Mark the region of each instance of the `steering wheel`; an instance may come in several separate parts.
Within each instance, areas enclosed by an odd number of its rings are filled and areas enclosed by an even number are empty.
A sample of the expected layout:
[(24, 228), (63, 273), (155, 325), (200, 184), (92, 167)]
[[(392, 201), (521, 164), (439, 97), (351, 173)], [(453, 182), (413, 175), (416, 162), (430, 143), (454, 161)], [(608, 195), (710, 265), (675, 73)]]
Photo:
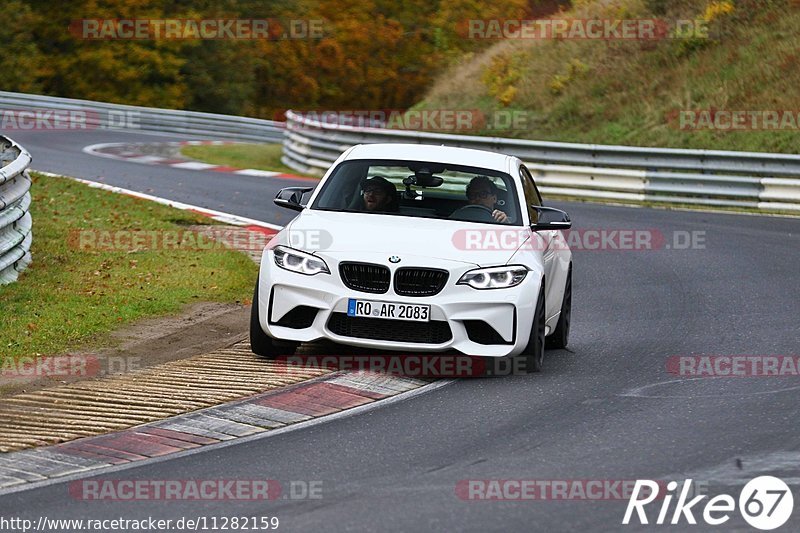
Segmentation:
[(493, 210), (490, 208), (484, 205), (480, 204), (469, 204), (467, 205), (462, 207), (460, 210), (474, 209), (478, 209), (483, 210), (489, 213), (490, 215), (493, 214)]
[(464, 218), (469, 221), (484, 222), (482, 221), (494, 222), (493, 210), (481, 204), (468, 204), (456, 210), (451, 216), (452, 219), (453, 217), (460, 218)]

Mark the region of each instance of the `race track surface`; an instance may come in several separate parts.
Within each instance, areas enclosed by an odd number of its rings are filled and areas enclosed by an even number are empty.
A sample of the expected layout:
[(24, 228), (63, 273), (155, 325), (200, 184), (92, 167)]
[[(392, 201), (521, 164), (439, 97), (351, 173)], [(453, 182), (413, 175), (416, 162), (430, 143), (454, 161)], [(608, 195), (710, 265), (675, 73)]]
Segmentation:
[[(277, 516), (288, 531), (429, 531), (619, 531), (627, 501), (478, 501), (461, 499), (455, 489), (467, 480), (570, 480), (697, 479), (737, 496), (744, 482), (766, 473), (800, 483), (800, 377), (689, 378), (668, 373), (670, 356), (707, 355), (799, 355), (800, 290), (798, 262), (800, 220), (559, 202), (552, 204), (571, 213), (575, 229), (651, 231), (673, 245), (688, 232), (702, 231), (703, 246), (688, 249), (626, 250), (574, 250), (574, 308), (570, 351), (548, 351), (542, 374), (459, 380), (430, 392), (368, 412), (281, 434), (97, 477), (101, 479), (276, 479), (288, 488), (290, 481), (321, 481), (321, 498), (298, 501), (83, 501), (68, 494), (69, 481), (0, 497), (0, 508), (25, 518), (172, 518), (206, 516)], [(80, 151), (83, 146), (100, 142), (155, 142), (182, 139), (107, 132), (66, 135), (20, 132), (12, 136), (34, 155), (33, 168), (78, 176), (184, 202), (284, 225), (294, 214), (271, 204), (276, 190), (292, 183), (282, 180), (162, 168), (92, 157)], [(737, 514), (721, 530), (748, 529)], [(787, 528), (797, 527), (800, 503), (795, 483), (796, 510)], [(709, 526), (687, 527), (685, 520), (677, 529), (708, 530)]]

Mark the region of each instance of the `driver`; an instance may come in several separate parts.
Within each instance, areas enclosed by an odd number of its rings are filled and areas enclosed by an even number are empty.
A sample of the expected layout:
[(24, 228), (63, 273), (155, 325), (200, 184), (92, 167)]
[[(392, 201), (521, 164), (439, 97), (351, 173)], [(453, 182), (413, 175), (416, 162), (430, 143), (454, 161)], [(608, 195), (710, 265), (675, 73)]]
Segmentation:
[(486, 176), (477, 176), (470, 181), (466, 188), (466, 194), (470, 205), (479, 205), (488, 209), (492, 214), (493, 219), (498, 222), (505, 223), (510, 223), (507, 213), (495, 208), (497, 201), (497, 187), (493, 181)]

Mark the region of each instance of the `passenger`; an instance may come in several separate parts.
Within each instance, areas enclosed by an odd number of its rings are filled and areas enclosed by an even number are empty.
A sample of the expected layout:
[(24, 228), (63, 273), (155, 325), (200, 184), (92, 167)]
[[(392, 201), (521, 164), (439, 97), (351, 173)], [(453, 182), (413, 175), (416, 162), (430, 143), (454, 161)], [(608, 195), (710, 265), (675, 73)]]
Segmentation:
[(362, 191), (363, 209), (370, 212), (397, 212), (398, 208), (397, 189), (387, 179), (381, 176), (374, 176), (362, 182)]
[(503, 223), (510, 223), (507, 213), (495, 208), (497, 201), (498, 193), (498, 189), (494, 182), (489, 178), (485, 176), (477, 176), (470, 181), (466, 189), (466, 194), (470, 205), (481, 206), (487, 209), (491, 214), (493, 220)]

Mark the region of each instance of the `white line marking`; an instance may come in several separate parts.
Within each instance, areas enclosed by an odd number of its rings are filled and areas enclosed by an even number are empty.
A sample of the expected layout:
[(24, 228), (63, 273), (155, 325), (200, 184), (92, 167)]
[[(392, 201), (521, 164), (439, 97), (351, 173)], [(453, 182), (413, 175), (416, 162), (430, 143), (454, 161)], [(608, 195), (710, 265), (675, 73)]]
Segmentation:
[(256, 169), (242, 169), (244, 170), (239, 170), (232, 172), (235, 174), (262, 177), (270, 177), (282, 174), (280, 172), (260, 170)]
[[(273, 177), (286, 175), (291, 179), (313, 183), (319, 183), (318, 179), (294, 175), (276, 171), (269, 171), (257, 169), (247, 169), (227, 170), (226, 166), (205, 163), (191, 160), (177, 163), (162, 163), (168, 160), (162, 157), (146, 155), (138, 155), (134, 152), (108, 153), (102, 151), (108, 148), (130, 145), (132, 143), (101, 143), (84, 147), (82, 151), (90, 155), (121, 161), (125, 161), (140, 164), (156, 164), (160, 163), (164, 166), (185, 170), (195, 170), (200, 171), (217, 170), (225, 167), (225, 172), (242, 175), (257, 177)], [(163, 144), (184, 146), (188, 144), (201, 145), (218, 143), (219, 145), (228, 144), (239, 144), (231, 141), (189, 141), (182, 143), (165, 143)]]
[(186, 161), (188, 162), (176, 163), (167, 166), (175, 168), (195, 170), (205, 170), (219, 166), (217, 165), (199, 162), (193, 161)]
[(800, 389), (800, 385), (796, 386), (768, 391), (735, 393), (715, 394), (683, 394), (661, 395), (653, 395), (645, 393), (646, 390), (656, 387), (676, 383), (684, 383), (692, 381), (714, 379), (742, 379), (740, 378), (732, 378), (725, 376), (718, 376), (716, 377), (703, 377), (687, 378), (663, 381), (649, 384), (631, 389), (618, 395), (624, 397), (629, 397), (661, 399), (712, 398), (723, 398), (735, 396), (750, 396), (774, 394)]
[(89, 145), (82, 148), (82, 152), (95, 156), (118, 160), (128, 160), (128, 157), (122, 157), (117, 154), (111, 154), (102, 152), (103, 149), (127, 145), (130, 143), (98, 143), (100, 144)]
[(254, 225), (278, 231), (283, 228), (281, 226), (258, 220), (218, 211), (205, 208), (150, 195), (106, 184), (44, 171), (32, 170), (35, 172), (50, 177), (64, 178), (79, 182), (94, 188), (131, 196), (155, 202), (182, 210), (191, 210), (209, 216), (213, 219), (239, 226), (250, 225)]
[(125, 158), (127, 159), (125, 160), (133, 162), (149, 164), (153, 163), (157, 163), (165, 160), (163, 157), (147, 155), (139, 155), (141, 156)]

